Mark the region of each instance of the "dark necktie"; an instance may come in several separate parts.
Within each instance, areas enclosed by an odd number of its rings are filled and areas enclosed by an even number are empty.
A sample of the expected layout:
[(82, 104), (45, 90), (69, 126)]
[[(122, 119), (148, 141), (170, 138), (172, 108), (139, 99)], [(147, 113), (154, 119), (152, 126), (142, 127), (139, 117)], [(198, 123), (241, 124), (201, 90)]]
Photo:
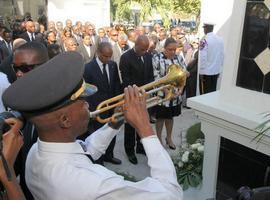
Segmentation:
[(10, 43), (6, 43), (8, 44), (6, 45), (8, 49), (9, 53), (13, 53), (12, 52), (11, 44)]
[(104, 81), (105, 82), (108, 87), (109, 85), (108, 76), (106, 70), (106, 64), (103, 64), (103, 68), (102, 72)]
[(144, 64), (143, 57), (141, 56), (139, 57), (138, 58), (139, 63), (142, 69), (143, 67), (144, 69)]
[(34, 41), (34, 37), (32, 32), (31, 35), (31, 41)]

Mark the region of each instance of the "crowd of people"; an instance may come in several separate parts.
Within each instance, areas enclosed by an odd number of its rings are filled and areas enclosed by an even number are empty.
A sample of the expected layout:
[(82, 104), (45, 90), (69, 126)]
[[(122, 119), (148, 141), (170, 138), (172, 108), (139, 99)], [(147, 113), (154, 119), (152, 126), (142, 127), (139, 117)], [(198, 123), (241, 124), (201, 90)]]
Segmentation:
[[(4, 97), (0, 104), (0, 113), (9, 109), (17, 110), (22, 113), (26, 120), (23, 128), (24, 144), (20, 151), (16, 161), (8, 163), (15, 168), (14, 176), (19, 174), (21, 187), (27, 199), (58, 199), (120, 199), (126, 195), (135, 195), (134, 199), (145, 197), (149, 199), (182, 199), (181, 188), (177, 182), (174, 168), (169, 156), (163, 148), (164, 143), (161, 136), (164, 124), (167, 132), (165, 140), (166, 145), (172, 150), (177, 149), (172, 138), (173, 119), (181, 114), (183, 91), (175, 91), (175, 97), (171, 100), (163, 103), (147, 111), (145, 99), (140, 97), (137, 88), (165, 76), (170, 66), (175, 63), (185, 70), (188, 78), (184, 92), (187, 97), (195, 96), (197, 83), (199, 39), (196, 32), (186, 33), (183, 27), (174, 27), (168, 30), (159, 24), (155, 24), (152, 30), (143, 26), (129, 27), (118, 25), (111, 27), (101, 27), (96, 29), (95, 25), (89, 22), (83, 23), (78, 21), (74, 24), (69, 18), (65, 23), (49, 21), (47, 27), (31, 20), (22, 22), (14, 36), (13, 31), (4, 26), (0, 26), (0, 95)], [(89, 121), (89, 117), (85, 110), (95, 111), (100, 103), (121, 93), (125, 94), (125, 104), (123, 108), (126, 121), (124, 128), (124, 148), (129, 161), (133, 164), (139, 163), (135, 154), (142, 154), (147, 156), (152, 178), (144, 180), (136, 184), (126, 181), (104, 168), (104, 161), (120, 165), (122, 161), (113, 155), (116, 134), (123, 122), (104, 124), (94, 120)], [(103, 118), (112, 116), (113, 110), (99, 114)], [(156, 133), (151, 129), (150, 122), (155, 123)], [(91, 94), (83, 96), (84, 90)], [(83, 148), (79, 150), (77, 144)]]

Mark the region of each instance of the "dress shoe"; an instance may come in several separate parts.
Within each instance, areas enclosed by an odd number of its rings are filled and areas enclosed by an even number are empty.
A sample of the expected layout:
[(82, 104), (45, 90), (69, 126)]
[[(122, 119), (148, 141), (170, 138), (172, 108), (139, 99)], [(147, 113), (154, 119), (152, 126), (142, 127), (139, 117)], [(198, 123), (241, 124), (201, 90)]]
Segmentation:
[(135, 154), (129, 154), (131, 155), (127, 155), (129, 161), (133, 164), (137, 164), (138, 163), (137, 156), (136, 158)]
[(138, 149), (137, 147), (136, 152), (137, 154), (141, 154), (146, 155), (145, 150), (143, 149)]
[(169, 143), (166, 137), (165, 139), (166, 143), (170, 149), (175, 150), (176, 148), (176, 146), (172, 143), (174, 142)]
[(106, 158), (105, 156), (104, 161), (107, 162), (118, 165), (122, 163), (120, 159), (113, 157)]

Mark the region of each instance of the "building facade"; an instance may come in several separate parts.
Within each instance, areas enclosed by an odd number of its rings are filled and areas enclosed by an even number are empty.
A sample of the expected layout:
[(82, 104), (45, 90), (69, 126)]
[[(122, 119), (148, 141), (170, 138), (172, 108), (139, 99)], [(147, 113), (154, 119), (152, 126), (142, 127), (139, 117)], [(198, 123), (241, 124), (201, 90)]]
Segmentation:
[(38, 21), (39, 18), (46, 16), (48, 20), (59, 21), (65, 22), (66, 19), (70, 19), (74, 22), (77, 21), (81, 21), (83, 22), (88, 21), (94, 23), (97, 27), (106, 26), (110, 26), (110, 0), (53, 0), (0, 0), (0, 21), (6, 25), (8, 25), (17, 20), (23, 19), (25, 15), (31, 15), (31, 17), (34, 21)]

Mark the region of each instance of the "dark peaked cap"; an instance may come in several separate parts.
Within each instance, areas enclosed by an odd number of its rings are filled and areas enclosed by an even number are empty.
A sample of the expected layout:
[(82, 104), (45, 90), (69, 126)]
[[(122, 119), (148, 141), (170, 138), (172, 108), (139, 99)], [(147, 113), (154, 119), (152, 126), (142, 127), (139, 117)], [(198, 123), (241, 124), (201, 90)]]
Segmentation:
[(85, 84), (83, 80), (84, 66), (82, 56), (76, 52), (66, 52), (61, 54), (60, 54), (37, 68), (29, 72), (15, 82), (8, 88), (7, 88), (2, 97), (4, 105), (14, 110), (27, 114), (37, 115), (45, 112), (49, 112), (57, 109), (80, 97), (88, 96), (96, 92), (97, 88), (93, 85)]

